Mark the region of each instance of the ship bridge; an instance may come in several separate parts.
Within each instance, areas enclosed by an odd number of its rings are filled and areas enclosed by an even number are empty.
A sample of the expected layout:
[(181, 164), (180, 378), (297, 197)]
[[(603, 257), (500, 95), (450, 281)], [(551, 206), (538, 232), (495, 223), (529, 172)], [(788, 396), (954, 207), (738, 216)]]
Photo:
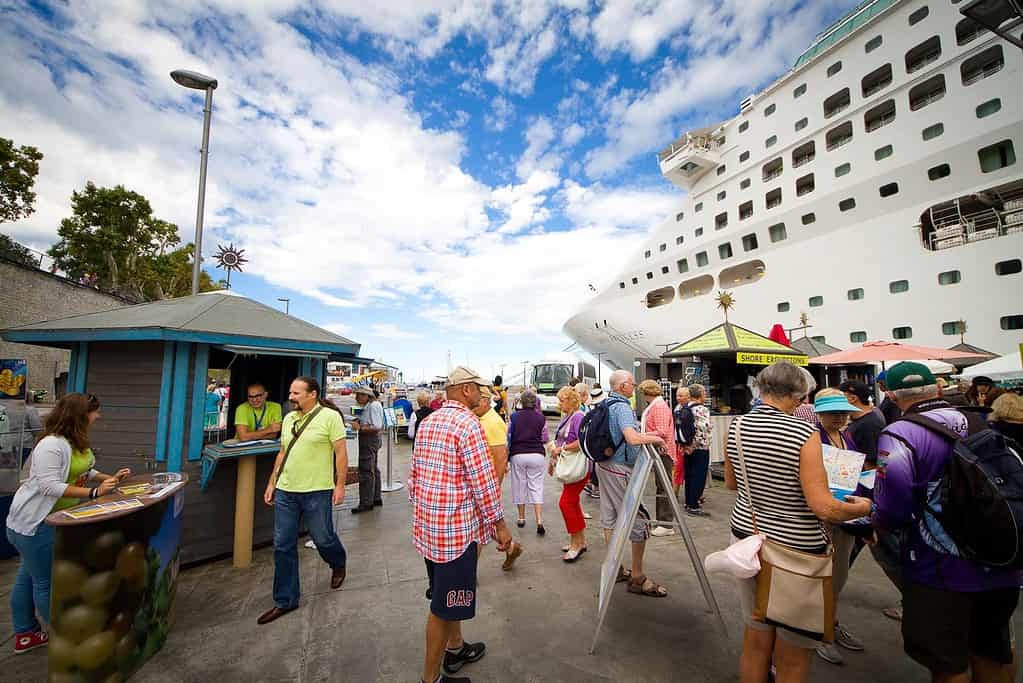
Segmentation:
[(677, 186), (688, 191), (704, 174), (720, 165), (721, 161), (720, 149), (724, 142), (724, 125), (722, 124), (685, 133), (658, 154), (658, 159), (663, 176)]

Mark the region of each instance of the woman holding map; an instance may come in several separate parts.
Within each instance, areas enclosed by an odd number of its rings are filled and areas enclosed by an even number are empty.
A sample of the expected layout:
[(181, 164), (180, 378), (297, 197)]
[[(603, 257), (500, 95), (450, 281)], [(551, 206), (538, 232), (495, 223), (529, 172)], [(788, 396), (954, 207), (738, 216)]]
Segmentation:
[[(100, 416), (100, 403), (93, 394), (72, 393), (63, 397), (45, 419), (41, 436), (32, 452), (29, 478), (23, 482), (14, 497), (7, 520), (7, 539), (18, 550), (21, 560), (11, 593), (11, 610), (15, 634), (14, 651), (18, 654), (46, 645), (49, 638), (37, 618), (37, 613), (44, 623), (49, 624), (51, 570), (55, 530), (43, 521), (52, 512), (75, 506), (82, 499), (91, 499), (110, 493), (120, 481), (132, 473), (126, 468), (111, 476), (94, 470), (95, 458), (90, 447), (89, 436), (91, 427)], [(97, 482), (98, 486), (88, 487), (89, 482)]]

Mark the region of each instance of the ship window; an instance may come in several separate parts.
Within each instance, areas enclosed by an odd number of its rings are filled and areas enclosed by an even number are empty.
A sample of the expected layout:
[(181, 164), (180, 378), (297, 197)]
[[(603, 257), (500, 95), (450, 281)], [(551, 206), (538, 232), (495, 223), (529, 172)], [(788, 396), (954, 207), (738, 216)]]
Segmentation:
[(724, 174), (726, 170), (726, 166), (724, 165), (719, 165), (717, 168), (716, 173), (719, 177), (720, 176)]
[(835, 168), (834, 171), (835, 177), (841, 177), (847, 174), (851, 171), (851, 163), (843, 163)]
[(825, 99), (823, 105), (824, 114), (825, 118), (829, 118), (848, 107), (851, 101), (849, 88), (844, 88)]
[(944, 129), (943, 123), (940, 122), (927, 127), (922, 130), (922, 140), (927, 141), (943, 135)]
[(792, 151), (793, 168), (797, 168), (812, 161), (815, 157), (815, 142), (810, 140), (796, 148)]
[(776, 188), (765, 194), (765, 204), (767, 209), (772, 209), (778, 206), (782, 203), (782, 193), (781, 188)]
[(941, 54), (940, 38), (937, 35), (932, 37), (914, 47), (908, 51), (905, 56), (905, 64), (907, 73), (912, 73), (937, 60)]
[(872, 132), (880, 128), (893, 122), (896, 117), (896, 109), (894, 99), (889, 99), (867, 111), (864, 116), (865, 128), (866, 132)]
[(854, 198), (847, 198), (839, 202), (839, 209), (843, 212), (848, 211), (856, 207), (856, 203)]
[(765, 140), (765, 148), (769, 148), (775, 145), (777, 141), (777, 135), (773, 135)]
[(638, 278), (636, 277), (631, 278), (632, 285), (637, 285), (638, 283)]
[(650, 250), (646, 250), (644, 253), (644, 257), (646, 258), (650, 258), (651, 256), (651, 252)]
[(646, 274), (646, 278), (649, 279), (653, 279), (654, 275), (653, 276), (653, 272), (647, 272)]
[(755, 282), (764, 275), (765, 266), (762, 260), (753, 260), (736, 265), (722, 270), (719, 275), (718, 280), (719, 286), (723, 288), (741, 286)]
[(662, 306), (672, 302), (675, 297), (675, 289), (671, 286), (656, 289), (647, 293), (646, 298), (646, 304), (647, 308), (652, 308)]
[(677, 261), (677, 268), (679, 273), (682, 274), (688, 272), (689, 268), (688, 263), (686, 258), (682, 258)]
[(834, 76), (842, 70), (842, 62), (838, 61), (828, 67), (827, 72), (827, 76), (830, 77)]
[(666, 251), (667, 247), (666, 243), (662, 243), (659, 247), (659, 251), (662, 252)]
[(908, 339), (912, 338), (912, 328), (907, 326), (893, 328), (892, 335), (894, 339)]
[(805, 83), (803, 83), (795, 88), (793, 91), (793, 95), (794, 99), (802, 96), (807, 92), (807, 87)]
[(694, 212), (698, 212), (702, 211), (703, 207), (703, 203), (702, 202), (698, 202), (694, 207)]
[(957, 270), (952, 270), (939, 273), (938, 278), (939, 285), (947, 285), (958, 284), (961, 280), (961, 273)]
[(739, 159), (740, 163), (748, 160), (750, 156), (750, 152), (748, 150), (743, 152), (739, 155)]
[(683, 244), (684, 240), (684, 236), (680, 235), (676, 237), (676, 245), (680, 245)]
[(685, 281), (679, 285), (678, 289), (679, 299), (686, 299), (709, 293), (714, 288), (714, 278), (710, 275), (703, 275)]
[(949, 336), (958, 335), (960, 326), (959, 321), (951, 321), (947, 322), (943, 322), (941, 327), (943, 335)]
[(823, 305), (823, 296), (814, 296), (809, 298), (808, 303), (810, 307), (819, 307)]
[(960, 69), (963, 85), (968, 86), (995, 74), (1004, 67), (1004, 55), (1001, 45), (996, 44), (963, 62)]
[(696, 263), (697, 267), (702, 267), (708, 265), (709, 261), (708, 256), (706, 251), (701, 251), (696, 254)]
[(889, 144), (875, 150), (874, 155), (876, 161), (882, 160), (892, 155), (893, 151), (893, 146)]
[(814, 341), (819, 343), (824, 344), (826, 343), (826, 339), (825, 336), (821, 335), (816, 335), (818, 336), (813, 336), (809, 338)]
[(980, 35), (986, 29), (974, 19), (967, 17), (957, 23), (955, 29), (957, 44), (961, 46), (970, 42)]
[(1000, 318), (1000, 326), (1002, 330), (1016, 330), (1023, 329), (1023, 315), (1012, 315), (1008, 316), (1004, 316)]
[(748, 178), (744, 178), (740, 183), (740, 189), (745, 189), (749, 188), (751, 184), (751, 180)]
[(620, 282), (619, 285), (621, 289), (624, 289), (626, 287), (625, 282)]
[(1012, 259), (1010, 260), (1002, 261), (995, 264), (995, 271), (997, 275), (1001, 276), (1017, 274), (1023, 270), (1023, 262), (1019, 259)]
[(918, 23), (928, 16), (929, 12), (929, 8), (927, 6), (923, 6), (911, 13), (908, 18), (909, 25), (912, 26)]
[(977, 151), (980, 162), (981, 170), (986, 173), (998, 170), (1013, 165), (1016, 161), (1013, 144), (1011, 140), (1004, 140), (1000, 142), (983, 148)]
[(853, 301), (862, 300), (864, 297), (864, 289), (862, 288), (849, 289), (847, 293), (848, 300)]
[(1001, 110), (1001, 102), (999, 98), (994, 98), (983, 103), (976, 108), (976, 114), (977, 118), (984, 118)]
[(892, 294), (908, 292), (909, 288), (909, 284), (908, 280), (897, 280), (889, 283), (889, 290)]
[(694, 237), (698, 237), (702, 236), (704, 231), (703, 227), (699, 227), (694, 230)]
[(768, 232), (772, 243), (776, 243), (784, 240), (788, 237), (784, 223), (779, 223), (769, 227)]
[(748, 129), (749, 125), (749, 121), (748, 120), (740, 123), (738, 130), (740, 133), (744, 132)]
[(899, 187), (897, 182), (893, 182), (880, 186), (879, 191), (880, 197), (885, 198), (895, 195), (899, 192)]
[(730, 241), (722, 244), (718, 246), (719, 258), (722, 260), (730, 258), (733, 256), (732, 245), (731, 247)]
[(809, 225), (815, 222), (816, 218), (815, 213), (811, 212), (802, 216), (801, 220), (803, 225)]
[(776, 110), (776, 105), (773, 103), (765, 107), (764, 114), (765, 117), (771, 116)]
[(726, 227), (728, 223), (728, 216), (727, 212), (722, 212), (715, 217), (715, 229), (720, 230)]
[(756, 233), (752, 233), (742, 237), (742, 242), (744, 251), (747, 252), (752, 251), (758, 248), (758, 242)]
[(799, 197), (814, 191), (815, 187), (814, 173), (810, 173), (796, 180), (796, 196)]
[(783, 171), (783, 161), (781, 157), (777, 157), (764, 165), (762, 168), (762, 178), (763, 182), (767, 182), (781, 175)]
[(727, 193), (724, 189), (717, 194), (717, 201), (721, 201), (725, 199), (727, 195)]
[(883, 42), (883, 37), (880, 35), (878, 35), (868, 41), (865, 45), (865, 52), (867, 53), (871, 52), (881, 46)]
[(777, 312), (788, 312), (790, 309), (790, 302), (779, 302), (777, 305)]
[(855, 343), (863, 343), (867, 341), (867, 335), (865, 331), (855, 331), (850, 333), (850, 342)]
[(678, 212), (676, 215), (676, 222), (681, 222), (684, 218), (684, 212)]
[(853, 140), (853, 129), (851, 121), (848, 121), (826, 132), (826, 147), (829, 152), (844, 145)]
[(861, 84), (863, 97), (867, 99), (892, 83), (893, 77), (892, 65), (888, 63), (870, 73), (862, 79)]
[(804, 128), (808, 125), (808, 119), (805, 117), (803, 117), (794, 124), (794, 130), (798, 132)]
[(909, 92), (909, 101), (911, 110), (915, 111), (941, 99), (945, 95), (946, 89), (944, 76), (939, 74), (914, 87)]
[(747, 201), (739, 206), (739, 220), (745, 220), (753, 216), (753, 201)]
[(928, 170), (928, 178), (932, 181), (947, 177), (950, 173), (950, 166), (946, 163), (933, 167)]

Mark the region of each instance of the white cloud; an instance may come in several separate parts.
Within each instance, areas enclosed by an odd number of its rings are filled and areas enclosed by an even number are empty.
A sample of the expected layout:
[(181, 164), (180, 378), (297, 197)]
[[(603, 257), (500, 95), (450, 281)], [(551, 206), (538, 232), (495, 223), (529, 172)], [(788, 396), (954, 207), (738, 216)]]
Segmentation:
[(484, 119), (485, 127), (489, 130), (496, 132), (504, 131), (510, 123), (515, 113), (514, 105), (505, 97), (499, 95), (494, 97), (491, 103), (491, 110), (485, 114)]
[(562, 144), (569, 147), (573, 146), (579, 142), (584, 136), (586, 132), (585, 128), (580, 124), (573, 122), (566, 128), (564, 130), (562, 134)]
[(410, 339), (423, 337), (420, 333), (404, 328), (392, 323), (377, 323), (369, 326), (369, 334), (373, 336), (394, 339)]
[(352, 328), (350, 325), (343, 323), (327, 323), (319, 325), (319, 326), (328, 331), (347, 338), (351, 338)]
[(315, 299), (328, 306), (346, 308), (359, 306), (360, 305), (350, 300), (338, 297), (314, 288), (301, 291), (302, 294), (311, 298)]

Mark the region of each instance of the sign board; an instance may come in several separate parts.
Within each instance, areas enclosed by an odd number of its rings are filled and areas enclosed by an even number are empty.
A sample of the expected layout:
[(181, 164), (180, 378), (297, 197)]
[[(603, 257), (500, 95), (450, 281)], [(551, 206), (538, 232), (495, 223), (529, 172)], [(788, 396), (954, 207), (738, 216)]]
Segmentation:
[(389, 428), (397, 425), (397, 419), (394, 407), (388, 407), (383, 409), (384, 413), (384, 420), (385, 426)]
[(745, 352), (741, 351), (736, 353), (736, 360), (738, 364), (761, 365), (770, 365), (778, 361), (786, 361), (801, 366), (806, 366), (808, 363), (808, 357), (803, 355)]
[(786, 351), (788, 347), (749, 330), (733, 325), (732, 328), (735, 338), (737, 347), (744, 348), (749, 348), (761, 350), (768, 352), (773, 351)]

